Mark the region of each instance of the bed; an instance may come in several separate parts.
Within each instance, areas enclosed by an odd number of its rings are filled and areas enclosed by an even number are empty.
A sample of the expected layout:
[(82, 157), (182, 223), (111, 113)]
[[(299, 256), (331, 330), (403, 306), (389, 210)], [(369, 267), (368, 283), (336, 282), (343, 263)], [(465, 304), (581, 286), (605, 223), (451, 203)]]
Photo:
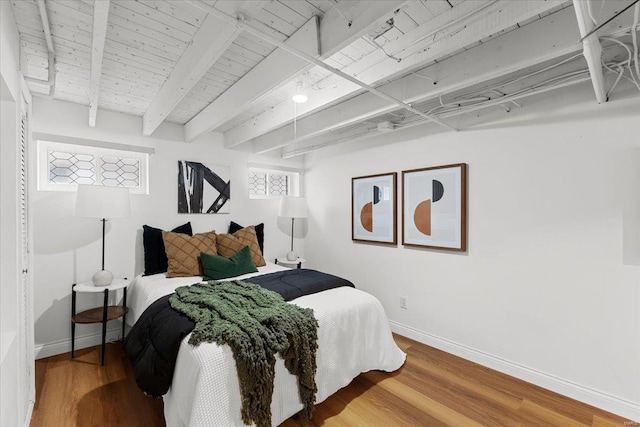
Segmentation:
[[(349, 287), (341, 287), (294, 299), (290, 302), (305, 308), (312, 308), (318, 323), (318, 339), (316, 384), (318, 389), (315, 403), (320, 403), (341, 388), (347, 385), (359, 374), (371, 370), (395, 371), (404, 363), (405, 355), (397, 346), (393, 340), (386, 315), (379, 301), (368, 293)], [(180, 344), (172, 385), (164, 398), (165, 419), (168, 426), (244, 426), (240, 415), (241, 403), (237, 373), (230, 348), (213, 343), (204, 343), (196, 347), (189, 345), (187, 336)], [(162, 274), (136, 277), (128, 288), (130, 313), (126, 321), (132, 326), (148, 306), (161, 297), (171, 294), (178, 287), (201, 282), (202, 276), (169, 278)], [(282, 360), (278, 356), (271, 410), (273, 426), (280, 424), (303, 408), (298, 396), (296, 378), (287, 371)], [(253, 276), (280, 271), (287, 268), (270, 263), (263, 267), (259, 267), (257, 273), (246, 274), (233, 278), (250, 282)]]

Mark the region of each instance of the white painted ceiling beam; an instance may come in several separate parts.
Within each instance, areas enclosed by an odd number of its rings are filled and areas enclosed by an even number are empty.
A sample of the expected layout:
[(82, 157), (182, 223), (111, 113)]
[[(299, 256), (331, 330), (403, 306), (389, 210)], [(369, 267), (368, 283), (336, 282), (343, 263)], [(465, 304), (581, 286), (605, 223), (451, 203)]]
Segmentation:
[[(247, 109), (251, 103), (280, 86), (296, 75), (310, 68), (311, 64), (279, 48), (272, 53), (228, 90), (185, 125), (185, 140), (191, 141), (204, 134), (213, 130)], [(387, 18), (397, 9), (410, 2), (403, 0), (385, 0), (373, 2), (358, 1), (346, 12), (352, 21), (350, 27), (337, 10), (332, 9), (323, 16), (318, 27), (312, 28), (313, 23), (317, 23), (317, 18), (313, 18), (286, 41), (303, 52), (315, 57), (326, 58), (348, 45), (367, 32), (375, 23)]]
[(94, 0), (91, 58), (90, 85), (89, 90), (89, 127), (96, 127), (96, 121), (99, 97), (100, 93), (100, 82), (102, 71), (102, 66), (108, 19), (110, 3), (109, 0)]
[[(464, 2), (400, 37), (394, 44), (395, 51), (389, 49), (387, 43), (384, 52), (379, 48), (367, 57), (342, 70), (370, 86), (409, 72), (416, 68), (460, 50), (461, 46), (467, 46), (557, 6), (563, 4), (562, 0), (548, 1), (470, 1)], [(225, 133), (225, 146), (230, 147), (251, 140), (291, 122), (293, 116), (290, 102), (286, 101), (273, 108), (230, 130)], [(355, 84), (336, 78), (336, 82), (321, 90), (315, 91), (308, 102), (299, 106), (297, 115), (304, 115), (332, 103), (335, 103), (361, 89)], [(405, 55), (400, 63), (389, 57), (386, 53)], [(366, 70), (358, 64), (366, 64)]]
[[(249, 104), (271, 90), (283, 81), (293, 77), (308, 66), (307, 62), (280, 49), (276, 50), (259, 63), (209, 105), (184, 125), (185, 140), (189, 142), (204, 134), (214, 130), (219, 126), (249, 107)], [(301, 50), (315, 56), (319, 56), (318, 18), (314, 16), (286, 41)]]
[[(242, 31), (234, 25), (223, 21), (208, 13), (191, 42), (174, 67), (169, 76), (147, 109), (143, 117), (143, 135), (150, 136), (164, 120), (209, 70)], [(264, 1), (245, 1), (237, 2), (237, 11), (249, 17), (258, 12), (264, 5)]]
[[(419, 71), (419, 75), (428, 76), (438, 80), (435, 86), (432, 80), (410, 75), (381, 86), (380, 90), (398, 97), (404, 96), (407, 102), (412, 104), (453, 92), (524, 69), (537, 64), (581, 50), (575, 39), (579, 36), (573, 11), (566, 9), (534, 22), (516, 31), (510, 32), (469, 50), (449, 58)], [(355, 97), (297, 121), (297, 144), (307, 140), (354, 123), (361, 122), (398, 109), (396, 105), (368, 93), (364, 93)], [(253, 152), (260, 154), (289, 145), (293, 140), (293, 125), (287, 125), (253, 140)], [(524, 44), (528, 49), (521, 49)]]
[[(587, 37), (582, 41), (583, 51), (585, 57), (589, 68), (591, 79), (595, 94), (598, 103), (603, 103), (607, 101), (606, 94), (603, 71), (601, 62), (602, 54), (602, 48), (596, 32)], [(589, 0), (573, 0), (576, 18), (577, 19), (581, 37), (584, 37), (596, 27), (596, 23), (594, 23), (589, 15)]]

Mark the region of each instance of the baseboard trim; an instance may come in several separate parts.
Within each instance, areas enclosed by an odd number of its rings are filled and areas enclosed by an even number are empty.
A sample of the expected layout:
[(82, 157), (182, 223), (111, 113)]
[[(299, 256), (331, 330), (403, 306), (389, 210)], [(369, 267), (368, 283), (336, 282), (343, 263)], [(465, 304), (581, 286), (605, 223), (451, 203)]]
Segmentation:
[[(35, 359), (39, 359), (56, 355), (66, 353), (71, 351), (71, 338), (67, 339), (34, 346)], [(86, 335), (76, 335), (75, 344), (75, 349), (77, 350), (102, 344), (102, 332)], [(112, 329), (106, 331), (106, 342), (112, 342), (121, 339), (122, 329), (121, 327)]]
[(31, 422), (31, 420), (33, 413), (35, 402), (33, 397), (30, 397), (27, 412), (23, 426), (24, 427), (29, 427)]
[(398, 322), (390, 321), (392, 331), (406, 337), (498, 371), (593, 406), (637, 422), (640, 421), (640, 404), (624, 399), (587, 387), (566, 380), (472, 348), (416, 329)]

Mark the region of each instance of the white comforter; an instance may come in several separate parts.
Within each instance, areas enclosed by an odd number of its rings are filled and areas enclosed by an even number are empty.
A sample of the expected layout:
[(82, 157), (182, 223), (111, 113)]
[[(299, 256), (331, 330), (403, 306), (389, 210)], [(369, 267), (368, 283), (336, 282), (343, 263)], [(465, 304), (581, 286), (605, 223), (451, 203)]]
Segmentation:
[[(312, 308), (319, 324), (316, 381), (318, 389), (316, 403), (320, 403), (341, 388), (347, 385), (359, 374), (373, 369), (388, 371), (396, 370), (404, 363), (405, 355), (393, 341), (388, 321), (382, 305), (374, 296), (353, 288), (342, 287), (298, 298), (291, 302), (303, 307)], [(172, 385), (169, 391), (164, 397), (164, 409), (167, 426), (221, 426), (244, 426), (240, 416), (241, 403), (235, 362), (229, 346), (205, 343), (193, 348), (186, 337), (181, 344)], [(164, 274), (150, 276), (138, 276), (129, 288), (131, 314), (126, 321), (132, 325), (147, 307), (157, 299), (172, 292), (177, 287), (201, 281), (200, 277), (166, 279)], [(287, 371), (279, 356), (276, 365), (275, 387), (271, 407), (273, 424), (278, 425), (303, 408), (298, 396), (296, 378)], [(257, 273), (237, 277), (241, 279), (284, 269), (274, 264), (269, 264)]]

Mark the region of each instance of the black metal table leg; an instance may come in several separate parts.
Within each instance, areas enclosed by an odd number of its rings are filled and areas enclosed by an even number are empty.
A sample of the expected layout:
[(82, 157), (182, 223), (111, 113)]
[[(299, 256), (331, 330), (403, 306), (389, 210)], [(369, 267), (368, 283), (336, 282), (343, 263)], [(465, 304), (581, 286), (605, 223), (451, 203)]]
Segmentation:
[(102, 328), (102, 344), (101, 361), (101, 365), (104, 366), (105, 352), (106, 330), (107, 324), (108, 302), (108, 296), (109, 290), (105, 288), (104, 295), (103, 315)]
[(73, 288), (75, 285), (74, 283), (72, 286), (72, 314), (71, 329), (72, 334), (71, 353), (71, 357), (74, 358), (75, 342), (75, 323), (72, 318), (76, 315), (76, 292)]
[[(127, 314), (126, 311), (123, 317), (122, 334), (122, 341), (124, 341), (125, 335), (126, 315)], [(123, 307), (126, 307), (127, 292), (127, 288), (125, 286), (124, 290), (123, 303)]]

